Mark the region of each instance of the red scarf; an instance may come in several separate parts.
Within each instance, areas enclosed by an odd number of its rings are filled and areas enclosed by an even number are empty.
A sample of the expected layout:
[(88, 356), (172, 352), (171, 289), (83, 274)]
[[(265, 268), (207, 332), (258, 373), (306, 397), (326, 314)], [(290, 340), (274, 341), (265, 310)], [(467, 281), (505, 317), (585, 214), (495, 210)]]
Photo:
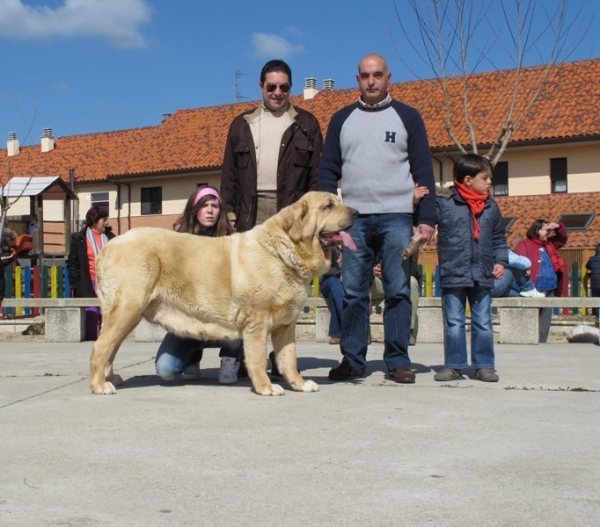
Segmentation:
[(472, 214), (474, 224), (473, 235), (475, 240), (479, 240), (480, 226), (477, 220), (477, 216), (483, 212), (485, 205), (485, 203), (489, 196), (489, 194), (483, 194), (477, 193), (471, 190), (462, 183), (455, 180), (454, 185), (460, 195), (466, 202)]
[(545, 248), (551, 260), (555, 273), (562, 272), (564, 271), (564, 262), (560, 256), (556, 248), (552, 243), (547, 240), (542, 240), (539, 238), (532, 238), (533, 242)]

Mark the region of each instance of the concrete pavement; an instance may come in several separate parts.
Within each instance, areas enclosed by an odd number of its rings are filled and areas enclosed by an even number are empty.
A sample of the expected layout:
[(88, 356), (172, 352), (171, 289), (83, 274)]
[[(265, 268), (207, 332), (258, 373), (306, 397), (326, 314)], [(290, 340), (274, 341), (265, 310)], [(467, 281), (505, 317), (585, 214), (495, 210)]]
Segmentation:
[(252, 392), (248, 380), (229, 387), (217, 385), (218, 351), (207, 350), (202, 365), (206, 379), (196, 383), (165, 383), (154, 376), (153, 359), (158, 344), (125, 341), (116, 360), (116, 371), (126, 379), (115, 396), (91, 396), (87, 378), (90, 343), (0, 342), (0, 525), (5, 527), (96, 526), (340, 526), (597, 526), (600, 522), (600, 346), (589, 344), (495, 345), (500, 383), (487, 384), (469, 379), (437, 384), (432, 375), (443, 364), (441, 344), (418, 344), (410, 349), (417, 375), (416, 385), (399, 385), (383, 378), (382, 343), (370, 346), (367, 378), (345, 383), (329, 383), (326, 373), (341, 357), (336, 346), (299, 341), (299, 365), (305, 376), (320, 384), (320, 393), (287, 392), (285, 397), (260, 397)]

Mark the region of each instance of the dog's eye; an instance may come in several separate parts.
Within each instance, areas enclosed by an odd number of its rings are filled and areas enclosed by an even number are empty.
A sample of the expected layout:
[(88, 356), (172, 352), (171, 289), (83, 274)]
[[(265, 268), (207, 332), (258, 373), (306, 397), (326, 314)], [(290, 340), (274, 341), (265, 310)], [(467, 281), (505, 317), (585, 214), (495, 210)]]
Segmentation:
[(326, 205), (326, 207), (324, 208), (329, 209), (333, 209), (335, 206), (335, 202), (331, 201)]

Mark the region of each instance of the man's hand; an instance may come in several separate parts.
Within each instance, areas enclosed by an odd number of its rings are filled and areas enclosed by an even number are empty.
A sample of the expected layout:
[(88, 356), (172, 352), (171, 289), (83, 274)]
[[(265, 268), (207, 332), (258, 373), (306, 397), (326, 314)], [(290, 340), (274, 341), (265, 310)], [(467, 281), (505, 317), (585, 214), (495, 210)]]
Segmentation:
[(417, 232), (419, 232), (423, 237), (423, 243), (427, 243), (430, 242), (433, 237), (435, 230), (434, 228), (426, 224), (419, 224), (417, 227)]

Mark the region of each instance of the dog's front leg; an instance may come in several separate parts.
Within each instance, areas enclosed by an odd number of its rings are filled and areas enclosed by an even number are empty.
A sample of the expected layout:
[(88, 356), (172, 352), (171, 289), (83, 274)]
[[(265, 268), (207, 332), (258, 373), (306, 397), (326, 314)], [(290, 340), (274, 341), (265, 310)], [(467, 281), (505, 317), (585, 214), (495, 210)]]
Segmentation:
[(266, 372), (267, 368), (267, 343), (268, 329), (266, 323), (254, 320), (245, 327), (243, 331), (245, 362), (250, 379), (256, 392), (260, 395), (286, 395), (282, 387), (276, 384), (272, 384)]
[(274, 347), (274, 354), (277, 365), (284, 378), (294, 390), (306, 392), (315, 392), (319, 390), (318, 385), (313, 381), (303, 379), (298, 370), (297, 366), (297, 362), (295, 338), (295, 323), (290, 324), (273, 329), (272, 334), (272, 339)]

